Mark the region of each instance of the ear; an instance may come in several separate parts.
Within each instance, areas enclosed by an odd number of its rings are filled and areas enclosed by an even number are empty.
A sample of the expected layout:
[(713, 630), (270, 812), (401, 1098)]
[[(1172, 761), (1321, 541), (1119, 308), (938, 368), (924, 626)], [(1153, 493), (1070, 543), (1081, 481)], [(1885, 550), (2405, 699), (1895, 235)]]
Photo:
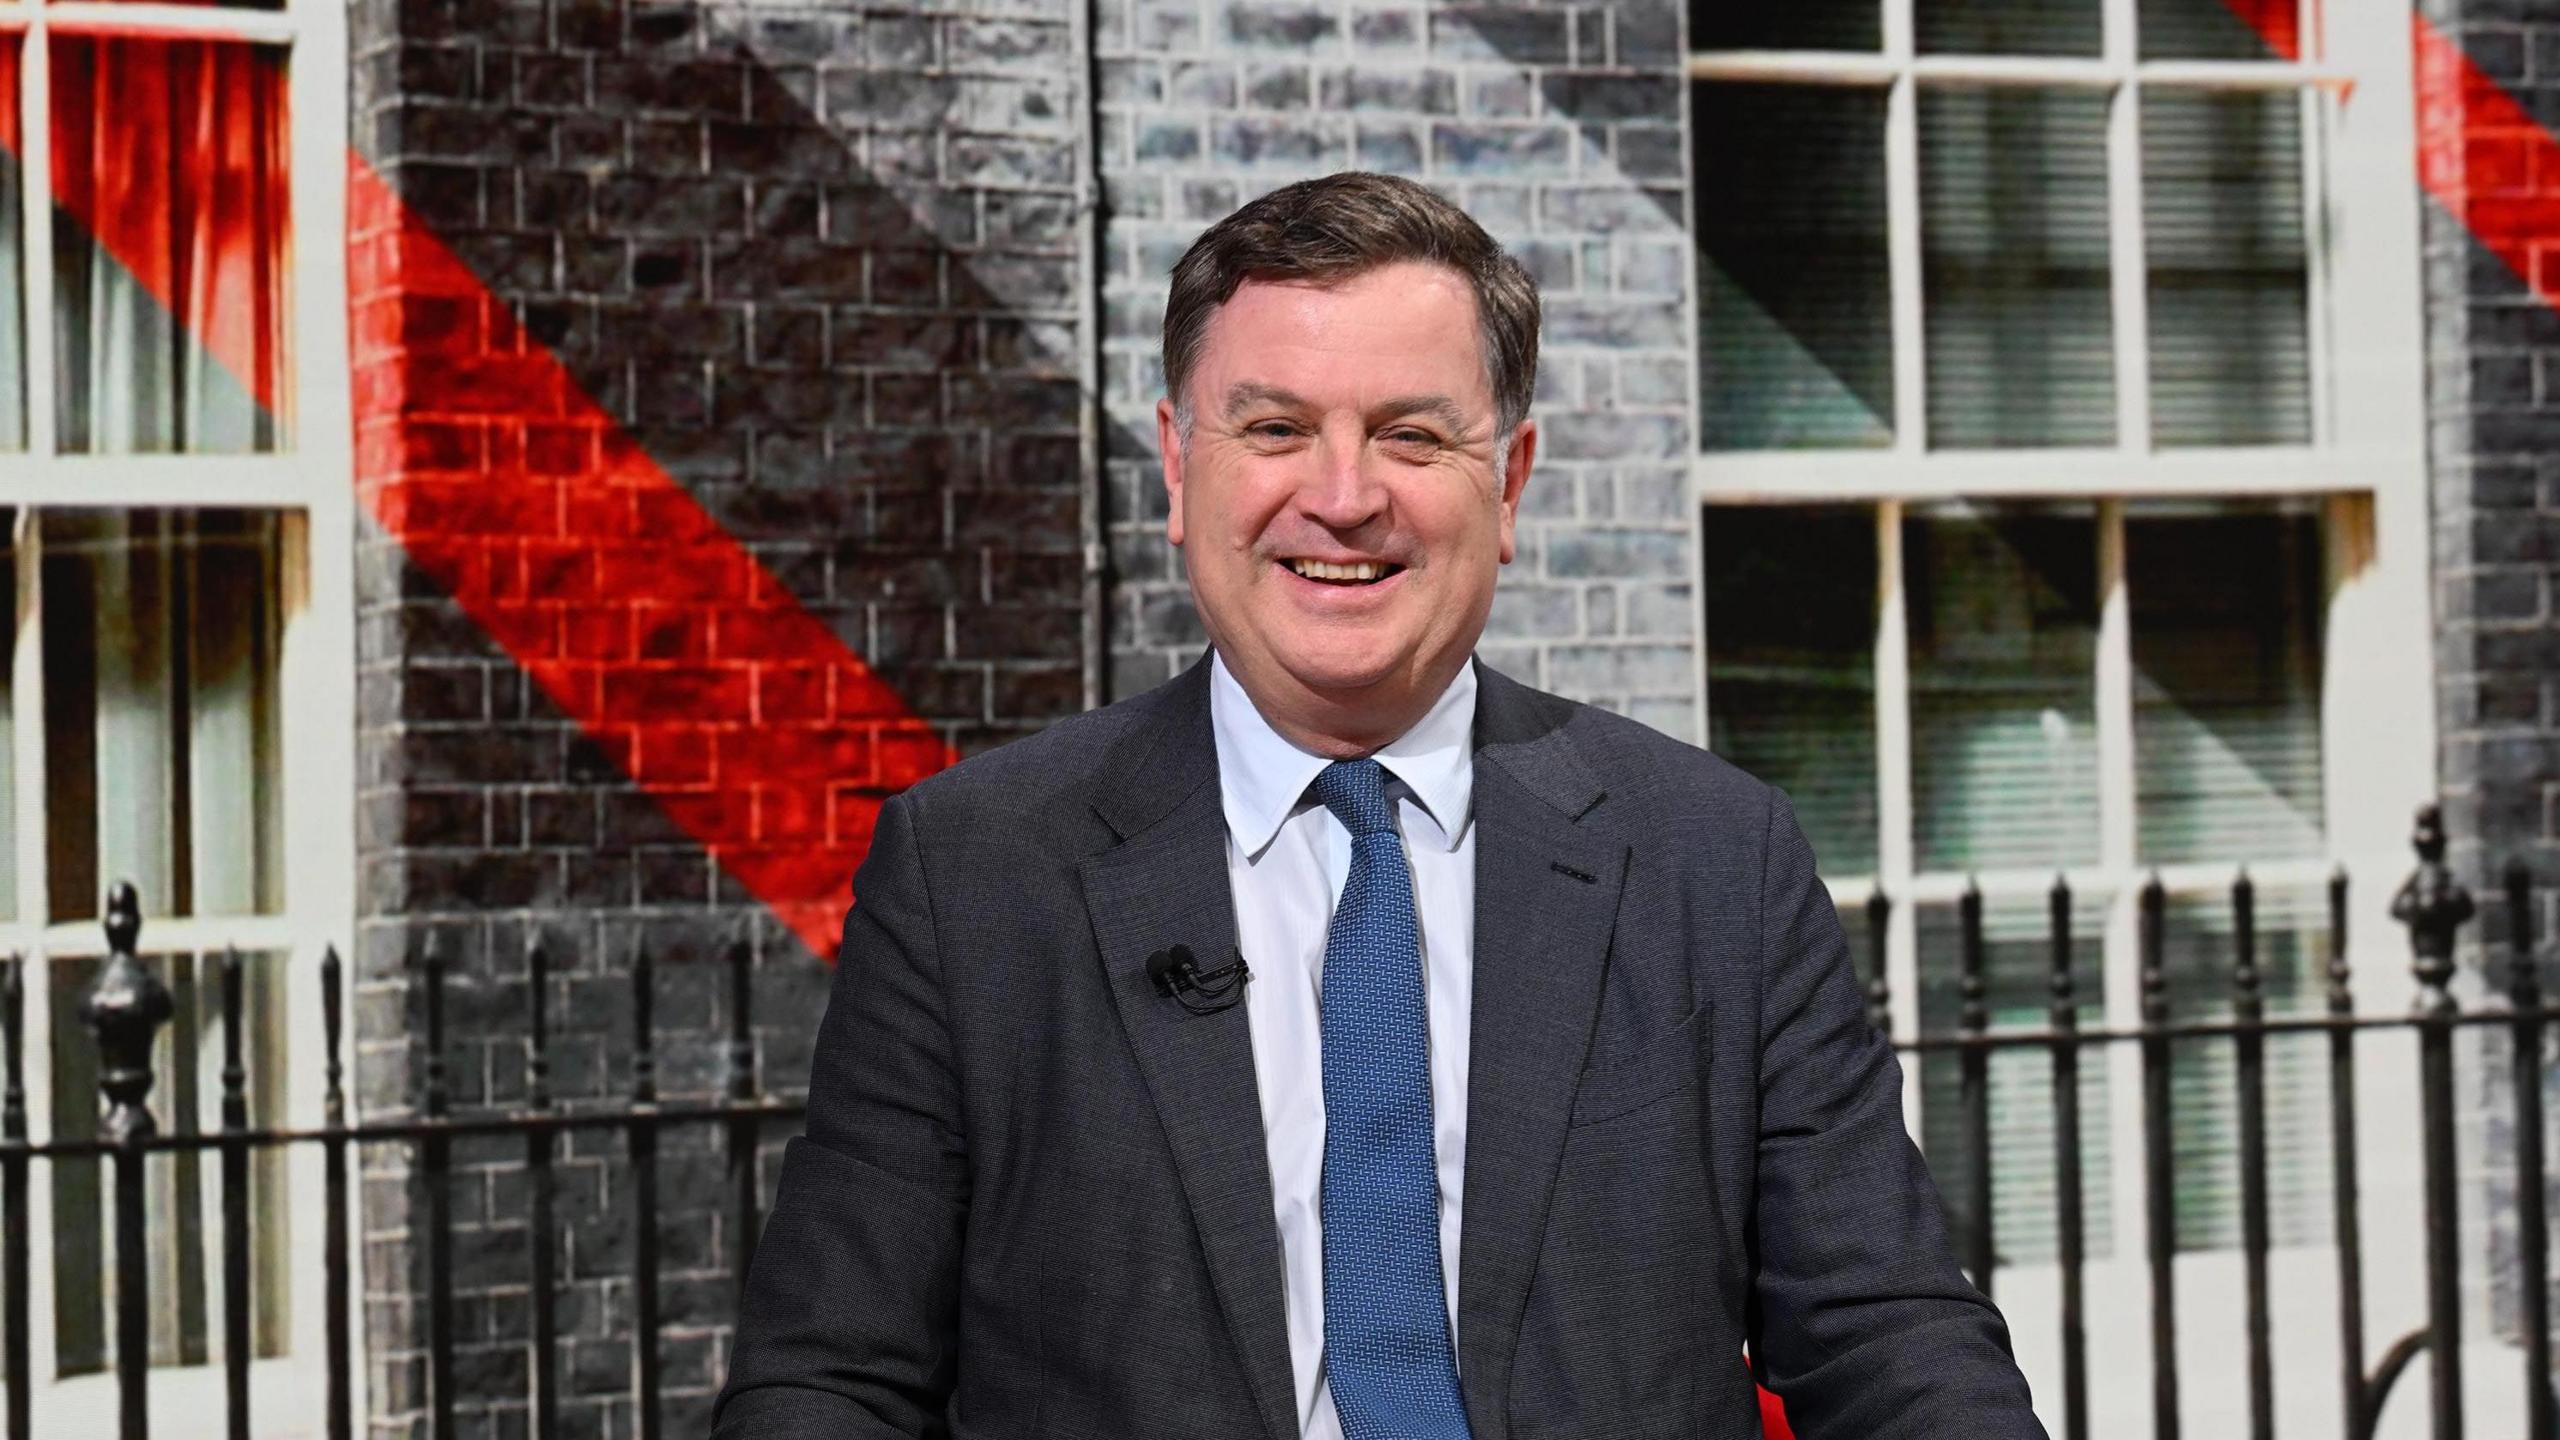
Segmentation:
[(1168, 499), (1167, 536), (1170, 543), (1178, 547), (1183, 543), (1183, 471), (1184, 457), (1181, 437), (1172, 401), (1168, 397), (1160, 399), (1157, 408), (1158, 441), (1163, 482)]
[(1538, 435), (1534, 420), (1524, 419), (1515, 430), (1507, 455), (1500, 502), (1500, 562), (1506, 565), (1512, 562), (1516, 549), (1516, 520), (1519, 503), (1533, 467)]

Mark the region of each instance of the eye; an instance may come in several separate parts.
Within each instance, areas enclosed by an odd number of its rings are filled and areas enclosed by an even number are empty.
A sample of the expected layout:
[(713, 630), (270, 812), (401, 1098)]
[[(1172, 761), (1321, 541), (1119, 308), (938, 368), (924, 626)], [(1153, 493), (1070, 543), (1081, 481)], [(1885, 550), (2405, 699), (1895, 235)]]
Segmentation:
[(1437, 448), (1442, 442), (1439, 436), (1429, 431), (1413, 427), (1399, 427), (1385, 433), (1382, 438), (1388, 443), (1407, 448)]
[(1299, 433), (1298, 428), (1293, 422), (1282, 420), (1264, 420), (1247, 426), (1247, 433), (1257, 439), (1270, 440), (1284, 440), (1295, 437)]

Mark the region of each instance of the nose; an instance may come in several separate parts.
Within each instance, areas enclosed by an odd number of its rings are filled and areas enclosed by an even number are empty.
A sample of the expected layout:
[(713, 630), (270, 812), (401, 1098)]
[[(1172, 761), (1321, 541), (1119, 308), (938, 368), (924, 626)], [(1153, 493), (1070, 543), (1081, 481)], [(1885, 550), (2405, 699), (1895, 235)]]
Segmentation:
[(1317, 464), (1300, 488), (1299, 506), (1311, 518), (1335, 532), (1356, 530), (1385, 514), (1389, 504), (1389, 491), (1374, 472), (1366, 446), (1353, 439), (1328, 434), (1325, 443), (1316, 448)]

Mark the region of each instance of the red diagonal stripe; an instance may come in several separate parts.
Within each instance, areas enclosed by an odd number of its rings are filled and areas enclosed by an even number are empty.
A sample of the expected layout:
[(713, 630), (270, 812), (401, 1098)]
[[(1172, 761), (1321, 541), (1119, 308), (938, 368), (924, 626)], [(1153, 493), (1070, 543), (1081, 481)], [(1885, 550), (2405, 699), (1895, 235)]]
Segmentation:
[(2560, 142), (2446, 35), (2422, 16), (2413, 19), (2418, 113), (2418, 168), (2422, 188), (2459, 219), (2484, 248), (2504, 262), (2544, 304), (2560, 308)]
[(614, 422), (359, 156), (348, 174), (358, 491), (381, 525), (684, 830), (822, 956), (832, 956), (850, 875), (865, 851), (881, 800), (954, 760), (948, 746)]
[(2298, 60), (2301, 55), (2301, 0), (2224, 0), (2226, 7), (2256, 32), (2273, 53), (2287, 60)]
[[(357, 488), (379, 523), (676, 824), (818, 955), (833, 958), (842, 910), (882, 800), (956, 758), (922, 720), (637, 445), (357, 154), (349, 153), (349, 261)], [(68, 207), (103, 251), (184, 324), (189, 320), (172, 266), (157, 258), (168, 216), (109, 212), (103, 202)], [(240, 322), (241, 296), (225, 296), (194, 324), (194, 341), (261, 403), (273, 409), (253, 325)], [(13, 105), (0, 125), (0, 145), (16, 148)]]

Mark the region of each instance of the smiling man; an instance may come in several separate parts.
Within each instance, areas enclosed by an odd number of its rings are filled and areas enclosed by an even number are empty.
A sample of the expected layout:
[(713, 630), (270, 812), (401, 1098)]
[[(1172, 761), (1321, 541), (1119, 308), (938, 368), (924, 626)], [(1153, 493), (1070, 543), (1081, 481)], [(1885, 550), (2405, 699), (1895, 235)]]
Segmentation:
[(1836, 918), (1784, 797), (1699, 750), (1509, 680), (1473, 661), (1534, 463), (1538, 296), (1525, 274), (1464, 214), (1413, 182), (1349, 173), (1276, 190), (1208, 230), (1176, 267), (1166, 314), (1160, 436), (1169, 518), (1213, 652), (1174, 683), (937, 775), (883, 808), (815, 1051), (806, 1135), (792, 1142), (745, 1303), (716, 1433), (723, 1437), (1020, 1436), (1317, 1440), (1743, 1437), (1760, 1433), (1745, 1349), (1803, 1437), (2040, 1437), (2000, 1316), (1952, 1264), (1937, 1196), (1901, 1124), (1899, 1067), (1866, 1018)]

